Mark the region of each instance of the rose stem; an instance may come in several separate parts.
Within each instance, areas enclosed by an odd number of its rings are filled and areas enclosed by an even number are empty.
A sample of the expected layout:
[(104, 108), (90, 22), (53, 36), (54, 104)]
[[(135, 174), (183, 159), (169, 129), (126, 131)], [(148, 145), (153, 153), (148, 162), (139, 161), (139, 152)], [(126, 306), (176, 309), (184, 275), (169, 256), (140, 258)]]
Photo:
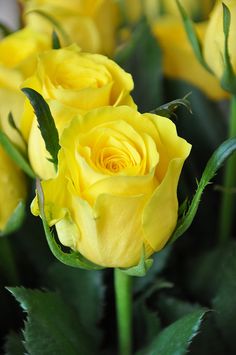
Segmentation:
[(114, 269), (114, 282), (116, 303), (116, 307), (117, 323), (118, 332), (119, 354), (122, 355), (130, 355), (132, 352), (132, 281), (131, 277), (118, 269)]
[[(223, 184), (223, 193), (222, 200), (220, 208), (219, 229), (219, 243), (223, 244), (228, 241), (228, 240), (232, 231), (232, 226), (234, 218), (235, 202), (235, 194), (231, 191), (236, 185), (236, 154), (234, 153), (232, 157), (227, 160), (226, 164), (224, 177)], [(231, 103), (231, 109), (229, 123), (229, 132), (228, 134), (229, 138), (236, 137), (236, 96), (232, 96)]]

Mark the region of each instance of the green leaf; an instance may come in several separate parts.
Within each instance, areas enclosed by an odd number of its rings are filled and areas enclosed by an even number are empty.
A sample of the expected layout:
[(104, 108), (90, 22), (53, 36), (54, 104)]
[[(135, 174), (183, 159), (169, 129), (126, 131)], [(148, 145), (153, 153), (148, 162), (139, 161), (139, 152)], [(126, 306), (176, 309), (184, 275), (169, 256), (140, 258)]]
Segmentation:
[(25, 349), (23, 345), (23, 340), (22, 335), (11, 331), (7, 336), (6, 339), (4, 346), (4, 354), (7, 355), (21, 355), (25, 353)]
[(172, 236), (168, 242), (172, 243), (182, 235), (190, 226), (196, 214), (200, 201), (203, 192), (205, 188), (210, 182), (211, 179), (213, 178), (217, 171), (236, 149), (236, 137), (231, 139), (227, 140), (221, 144), (213, 154), (206, 166), (199, 183), (195, 194), (189, 206), (183, 215), (179, 220), (176, 228)]
[(8, 137), (4, 132), (0, 131), (0, 143), (4, 149), (7, 153), (12, 159), (28, 176), (32, 178), (35, 178), (35, 175), (28, 162), (22, 154), (13, 144)]
[(10, 125), (18, 134), (21, 139), (25, 145), (26, 147), (26, 142), (23, 136), (21, 131), (20, 130), (17, 126), (14, 119), (12, 112), (9, 112), (8, 117), (8, 121)]
[(25, 217), (25, 203), (22, 201), (20, 201), (13, 212), (6, 225), (3, 231), (0, 231), (0, 236), (4, 236), (12, 233), (18, 229), (19, 229), (22, 224)]
[(190, 113), (192, 113), (191, 106), (190, 102), (186, 99), (189, 95), (188, 93), (184, 98), (180, 99), (177, 99), (160, 106), (157, 108), (151, 111), (151, 113), (166, 117), (170, 117), (174, 115), (175, 117), (175, 111), (178, 107), (182, 106), (186, 108)]
[(223, 75), (221, 81), (222, 87), (226, 90), (232, 93), (236, 94), (236, 77), (231, 61), (229, 51), (228, 43), (229, 39), (229, 35), (231, 20), (231, 15), (230, 11), (227, 6), (223, 3), (222, 2), (223, 10), (223, 20), (224, 42), (224, 53), (223, 57), (224, 65), (224, 70)]
[(89, 335), (93, 343), (99, 344), (101, 340), (101, 331), (97, 326), (103, 315), (103, 309), (105, 288), (103, 282), (103, 273), (100, 271), (90, 271), (71, 268), (60, 263), (56, 262), (49, 269), (49, 273), (47, 274), (45, 280), (49, 288), (59, 291), (65, 301), (72, 306), (73, 306), (83, 327)]
[(60, 49), (61, 47), (60, 40), (58, 36), (56, 31), (54, 30), (53, 29), (52, 36), (52, 48), (55, 49)]
[(47, 151), (49, 152), (52, 158), (52, 162), (54, 163), (55, 167), (57, 167), (58, 161), (58, 153), (60, 148), (59, 141), (59, 137), (57, 129), (49, 107), (44, 99), (38, 92), (33, 89), (29, 88), (23, 88), (22, 90), (27, 97), (28, 97), (36, 115), (41, 133), (44, 140)]
[(125, 269), (118, 269), (125, 273), (131, 276), (141, 277), (145, 276), (147, 272), (151, 267), (153, 263), (153, 259), (146, 259), (145, 255), (145, 251), (143, 247), (141, 257), (138, 265)]
[(236, 293), (236, 243), (231, 243), (225, 251), (225, 255), (222, 255), (223, 260), (222, 265), (220, 272), (220, 278), (218, 282), (218, 289), (212, 303), (213, 308), (216, 312), (214, 313), (216, 322), (221, 334), (232, 354), (236, 353), (235, 333), (236, 313), (236, 305), (234, 297)]
[(163, 85), (162, 81), (163, 77), (161, 61), (161, 57), (162, 53), (157, 41), (154, 37), (147, 22), (140, 22), (133, 34), (131, 39), (126, 46), (123, 47), (116, 55), (115, 60), (127, 71), (132, 75), (134, 82), (134, 89), (132, 95), (139, 108), (140, 112), (148, 112), (162, 103)]
[(104, 268), (94, 264), (85, 258), (78, 252), (73, 252), (67, 253), (62, 251), (60, 245), (56, 241), (54, 237), (46, 220), (44, 209), (44, 197), (42, 187), (38, 178), (36, 181), (37, 195), (40, 213), (40, 216), (42, 220), (45, 233), (48, 244), (51, 251), (56, 258), (61, 262), (66, 265), (73, 267), (80, 268), (88, 270), (99, 270)]
[(39, 355), (50, 355), (54, 354), (61, 355), (78, 355), (76, 354), (92, 355), (98, 352), (94, 348), (89, 336), (85, 332), (75, 315), (74, 311), (62, 299), (58, 294), (50, 292), (45, 292), (38, 290), (32, 290), (21, 287), (17, 287), (13, 288), (7, 288), (21, 305), (22, 309), (27, 312), (27, 319), (25, 326), (24, 332), (25, 347), (30, 354)]
[(185, 29), (186, 32), (191, 45), (195, 54), (195, 55), (200, 63), (202, 64), (205, 69), (211, 73), (213, 73), (212, 72), (205, 60), (203, 55), (202, 46), (195, 29), (192, 21), (190, 18), (182, 5), (179, 0), (176, 0)]
[(176, 354), (181, 355), (185, 355), (187, 352), (190, 344), (199, 331), (206, 311), (202, 310), (197, 310), (187, 315), (163, 329), (150, 345), (145, 349), (138, 353), (138, 355), (171, 355)]

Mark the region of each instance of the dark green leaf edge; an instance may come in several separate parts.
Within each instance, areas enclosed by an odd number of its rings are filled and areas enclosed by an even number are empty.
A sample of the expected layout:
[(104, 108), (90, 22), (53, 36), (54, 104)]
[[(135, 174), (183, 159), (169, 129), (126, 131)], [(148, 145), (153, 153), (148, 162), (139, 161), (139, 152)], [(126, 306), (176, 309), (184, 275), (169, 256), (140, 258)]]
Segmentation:
[(208, 162), (205, 168), (195, 194), (189, 206), (185, 211), (182, 216), (178, 221), (177, 226), (175, 230), (168, 243), (172, 243), (182, 235), (190, 227), (195, 216), (199, 205), (202, 194), (205, 188), (210, 182), (210, 181), (214, 176), (218, 170), (223, 164), (236, 150), (236, 138), (231, 138), (222, 143), (216, 150)]
[(150, 112), (151, 113), (166, 117), (170, 118), (173, 115), (175, 115), (174, 111), (179, 107), (182, 106), (186, 108), (190, 113), (192, 113), (191, 106), (190, 102), (187, 99), (191, 93), (186, 94), (183, 98), (174, 100), (162, 105), (155, 109)]
[(10, 35), (13, 31), (6, 25), (1, 22), (0, 25), (0, 34), (1, 32), (4, 37)]
[(41, 134), (44, 140), (47, 151), (51, 154), (52, 159), (48, 159), (55, 165), (56, 170), (58, 163), (58, 153), (60, 149), (58, 132), (48, 104), (47, 104), (42, 95), (33, 89), (29, 88), (23, 88), (22, 90), (29, 100), (34, 110), (38, 123)]
[(200, 63), (206, 70), (212, 74), (212, 71), (206, 62), (203, 55), (202, 46), (195, 29), (192, 21), (185, 10), (183, 6), (180, 2), (179, 0), (176, 0), (177, 5), (184, 25), (185, 30), (193, 50), (197, 58)]
[(22, 224), (25, 217), (25, 203), (24, 201), (20, 201), (16, 207), (12, 214), (7, 222), (6, 226), (3, 231), (0, 231), (0, 236), (5, 236), (12, 233), (16, 230), (19, 229)]
[(54, 237), (46, 220), (44, 209), (44, 197), (42, 188), (39, 178), (36, 181), (36, 190), (40, 214), (42, 221), (47, 241), (50, 249), (52, 253), (59, 261), (68, 266), (90, 270), (99, 270), (103, 269), (103, 267), (95, 264), (83, 257), (80, 253), (76, 252), (66, 253), (62, 251), (60, 245), (56, 241)]
[(138, 265), (128, 268), (124, 269), (122, 268), (118, 269), (127, 274), (131, 276), (141, 277), (145, 276), (148, 270), (149, 270), (153, 263), (153, 259), (150, 258), (146, 259), (144, 246), (143, 245), (141, 256)]
[(53, 29), (52, 36), (52, 48), (55, 49), (60, 49), (61, 47), (61, 45), (60, 40), (56, 31), (54, 30)]
[(6, 152), (12, 159), (28, 176), (32, 178), (35, 178), (35, 174), (29, 164), (25, 157), (22, 154), (13, 144), (8, 137), (4, 132), (0, 131), (0, 143)]

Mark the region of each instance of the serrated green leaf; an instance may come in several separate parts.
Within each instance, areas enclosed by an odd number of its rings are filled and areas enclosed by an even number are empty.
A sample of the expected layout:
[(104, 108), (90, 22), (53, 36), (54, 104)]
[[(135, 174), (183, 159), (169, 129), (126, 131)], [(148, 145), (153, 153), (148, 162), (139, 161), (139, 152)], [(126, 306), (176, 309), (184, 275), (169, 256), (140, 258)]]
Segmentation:
[(176, 0), (179, 10), (188, 38), (195, 54), (198, 60), (205, 69), (211, 73), (213, 73), (212, 72), (205, 60), (203, 54), (202, 49), (202, 45), (195, 30), (194, 25), (192, 21), (185, 10), (183, 6), (180, 2), (179, 0)]
[(202, 310), (198, 310), (187, 315), (163, 329), (150, 345), (145, 349), (138, 352), (138, 355), (174, 355), (172, 354), (184, 355), (186, 354), (189, 346), (193, 339), (199, 331), (206, 311)]
[(60, 40), (56, 31), (54, 30), (53, 29), (52, 36), (52, 48), (55, 49), (60, 49), (61, 47)]
[(174, 115), (176, 114), (174, 113), (177, 108), (181, 106), (186, 108), (190, 113), (192, 113), (191, 106), (190, 102), (186, 99), (189, 95), (188, 93), (184, 98), (180, 99), (177, 99), (160, 106), (157, 108), (151, 111), (151, 113), (166, 117), (170, 117)]
[(25, 203), (22, 201), (20, 201), (13, 212), (6, 225), (3, 231), (0, 231), (0, 236), (4, 236), (12, 233), (18, 229), (19, 229), (22, 224), (25, 217)]
[(29, 100), (34, 110), (38, 123), (41, 134), (44, 140), (47, 151), (49, 152), (52, 158), (52, 162), (54, 163), (55, 167), (57, 167), (58, 161), (58, 153), (60, 149), (58, 132), (48, 104), (47, 104), (42, 95), (33, 89), (29, 88), (23, 88), (22, 90)]
[(173, 243), (177, 239), (189, 228), (196, 214), (200, 201), (203, 192), (205, 188), (210, 182), (211, 179), (213, 178), (217, 171), (229, 157), (233, 154), (236, 149), (236, 138), (231, 138), (222, 143), (213, 154), (206, 166), (203, 173), (195, 194), (188, 208), (184, 214), (180, 219), (177, 224), (177, 226), (172, 236), (169, 241), (169, 243)]
[(150, 259), (146, 259), (145, 255), (145, 251), (144, 247), (143, 247), (139, 263), (138, 264), (138, 265), (125, 269), (118, 269), (120, 270), (126, 274), (132, 276), (141, 277), (145, 276), (147, 272), (151, 267), (153, 263), (153, 259), (149, 258)]
[(53, 254), (59, 261), (68, 266), (90, 270), (100, 270), (104, 268), (94, 264), (85, 258), (78, 252), (73, 252), (69, 253), (63, 252), (60, 246), (56, 241), (54, 237), (46, 220), (44, 209), (44, 197), (42, 187), (38, 178), (36, 181), (38, 203), (40, 212), (40, 216), (42, 220), (46, 238), (50, 249)]
[(52, 265), (49, 269), (49, 273), (47, 274), (45, 279), (46, 283), (50, 289), (56, 289), (67, 303), (73, 306), (83, 327), (89, 335), (92, 342), (98, 344), (100, 343), (102, 334), (101, 330), (97, 326), (102, 317), (103, 313), (104, 297), (105, 289), (103, 281), (103, 273), (100, 271), (90, 271), (71, 268), (57, 262)]
[(14, 332), (11, 332), (7, 335), (6, 340), (4, 346), (4, 354), (7, 355), (22, 355), (25, 353), (25, 349), (23, 343), (23, 338), (21, 334), (18, 334)]
[(17, 287), (13, 288), (9, 288), (9, 290), (20, 304), (23, 310), (27, 312), (27, 320), (25, 324), (24, 334), (25, 346), (29, 354), (40, 355), (50, 355), (54, 354), (61, 355), (76, 355), (80, 354), (87, 355), (93, 355), (98, 351), (94, 348), (89, 336), (85, 332), (75, 315), (74, 311), (68, 305), (58, 294), (50, 292), (45, 292), (37, 290), (26, 289), (22, 287)]
[[(134, 88), (132, 95), (139, 108), (139, 112), (148, 112), (162, 103), (163, 85), (162, 81), (163, 77), (161, 61), (162, 52), (156, 40), (151, 32), (150, 27), (146, 21), (139, 22), (139, 24), (133, 34), (131, 39), (126, 46), (121, 49), (116, 55), (115, 60), (127, 71), (132, 75), (134, 82)], [(145, 89), (145, 95), (144, 92), (144, 87)]]
[(32, 178), (35, 178), (35, 175), (28, 162), (26, 159), (22, 154), (13, 144), (8, 137), (4, 132), (0, 131), (0, 143), (4, 149), (7, 153), (12, 159), (28, 176)]

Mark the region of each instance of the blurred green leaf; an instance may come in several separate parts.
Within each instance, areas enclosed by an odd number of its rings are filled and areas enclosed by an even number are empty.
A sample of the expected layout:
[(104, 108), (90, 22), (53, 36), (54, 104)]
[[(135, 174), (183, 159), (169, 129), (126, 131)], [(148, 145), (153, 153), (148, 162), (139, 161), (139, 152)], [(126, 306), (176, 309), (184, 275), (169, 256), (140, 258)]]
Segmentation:
[(176, 354), (181, 355), (185, 355), (187, 352), (190, 344), (199, 331), (204, 317), (207, 311), (201, 310), (197, 310), (187, 315), (173, 323), (169, 326), (163, 329), (150, 345), (145, 349), (138, 352), (138, 355), (171, 355)]
[(10, 35), (12, 32), (12, 30), (6, 25), (1, 22), (0, 25), (0, 34), (4, 36), (4, 37)]
[(20, 201), (13, 212), (6, 225), (3, 231), (0, 231), (0, 236), (4, 236), (12, 233), (18, 229), (19, 229), (22, 224), (25, 217), (25, 203), (22, 201)]
[(54, 30), (53, 29), (52, 36), (52, 48), (55, 49), (60, 49), (61, 47), (60, 40), (56, 31)]
[(88, 355), (94, 355), (97, 351), (94, 347), (89, 337), (84, 330), (75, 315), (73, 311), (66, 302), (65, 303), (58, 294), (50, 292), (45, 292), (38, 290), (32, 290), (21, 287), (9, 288), (9, 290), (21, 305), (22, 309), (27, 312), (27, 320), (25, 324), (24, 335), (25, 347), (30, 354), (39, 355), (50, 355), (54, 354), (61, 355), (75, 355), (79, 354)]
[(206, 166), (203, 173), (195, 194), (189, 206), (184, 213), (182, 217), (178, 221), (177, 226), (172, 236), (169, 241), (169, 243), (173, 243), (177, 239), (189, 228), (196, 214), (200, 201), (203, 192), (205, 188), (210, 182), (211, 179), (213, 178), (217, 171), (236, 149), (236, 138), (232, 138), (222, 143), (213, 154)]
[(18, 334), (14, 332), (10, 332), (7, 336), (5, 341), (4, 348), (4, 354), (7, 355), (22, 355), (25, 353), (25, 349), (23, 343), (23, 339), (22, 334)]
[(130, 41), (116, 54), (115, 60), (126, 70), (131, 73), (134, 81), (134, 87), (133, 94), (134, 100), (137, 104), (140, 112), (148, 112), (152, 110), (156, 107), (162, 104), (163, 100), (162, 99), (162, 78), (161, 51), (156, 40), (153, 36), (147, 23), (144, 21), (139, 23), (132, 36)]
[(105, 287), (103, 283), (103, 275), (102, 271), (90, 271), (72, 268), (57, 262), (52, 265), (49, 269), (49, 273), (45, 279), (46, 284), (51, 289), (55, 289), (62, 295), (63, 299), (77, 311), (78, 317), (83, 327), (89, 335), (93, 343), (99, 344), (101, 340), (101, 331), (98, 327), (98, 323), (101, 319), (103, 314), (104, 297)]
[(35, 175), (28, 162), (26, 159), (22, 154), (13, 144), (8, 137), (4, 132), (0, 131), (0, 143), (4, 149), (7, 153), (12, 159), (28, 176), (32, 178), (35, 178)]
[(42, 136), (44, 140), (47, 151), (50, 153), (52, 159), (48, 159), (57, 167), (58, 161), (58, 153), (60, 148), (58, 132), (48, 104), (47, 104), (42, 95), (33, 89), (29, 88), (23, 88), (22, 90), (29, 100), (33, 108), (38, 121), (39, 128)]

